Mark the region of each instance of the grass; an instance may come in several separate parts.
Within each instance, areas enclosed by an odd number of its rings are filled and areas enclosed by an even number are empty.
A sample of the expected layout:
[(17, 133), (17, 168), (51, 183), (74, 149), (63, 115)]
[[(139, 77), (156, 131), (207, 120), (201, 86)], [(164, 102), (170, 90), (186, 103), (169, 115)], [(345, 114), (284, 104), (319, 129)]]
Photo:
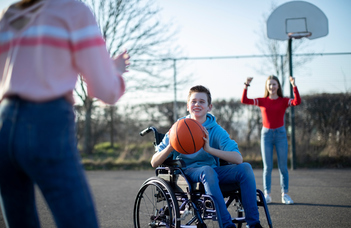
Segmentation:
[(99, 144), (94, 147), (93, 153), (88, 155), (82, 153), (82, 163), (86, 170), (139, 170), (152, 169), (150, 163), (150, 159), (152, 155), (154, 150), (153, 146), (148, 143), (136, 144), (131, 144), (125, 145), (117, 144), (112, 147), (109, 142), (105, 142)]
[[(92, 154), (88, 155), (82, 154), (82, 163), (86, 170), (149, 170), (153, 169), (150, 164), (150, 159), (154, 153), (154, 149), (153, 145), (149, 143), (131, 144), (125, 145), (115, 144), (112, 148), (108, 142), (104, 142), (96, 145)], [(341, 155), (338, 155), (334, 153), (326, 153), (327, 148), (319, 145), (298, 145), (296, 149), (297, 151), (296, 168), (351, 168), (351, 156), (347, 156), (345, 152)], [(251, 164), (253, 168), (261, 168), (263, 167), (259, 143), (254, 143), (250, 146), (243, 144), (239, 146), (242, 155), (245, 162), (247, 162)], [(276, 154), (274, 152), (274, 168), (277, 168)], [(288, 167), (292, 163), (288, 160)]]

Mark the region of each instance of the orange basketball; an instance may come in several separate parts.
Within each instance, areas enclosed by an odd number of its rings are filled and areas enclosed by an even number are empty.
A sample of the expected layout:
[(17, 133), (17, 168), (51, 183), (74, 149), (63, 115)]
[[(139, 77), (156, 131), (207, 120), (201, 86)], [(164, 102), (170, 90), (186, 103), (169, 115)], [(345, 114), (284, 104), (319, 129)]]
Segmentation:
[(170, 143), (173, 148), (178, 152), (184, 154), (192, 154), (200, 150), (203, 146), (205, 142), (203, 138), (205, 134), (203, 130), (203, 126), (197, 121), (189, 118), (179, 119), (176, 123), (174, 123), (170, 131)]

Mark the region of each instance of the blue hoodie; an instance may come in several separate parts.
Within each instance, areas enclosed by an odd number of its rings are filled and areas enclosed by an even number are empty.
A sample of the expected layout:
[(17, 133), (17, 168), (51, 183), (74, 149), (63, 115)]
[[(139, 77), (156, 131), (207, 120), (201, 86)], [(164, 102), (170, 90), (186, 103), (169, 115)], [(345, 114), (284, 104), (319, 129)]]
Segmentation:
[[(207, 130), (209, 134), (209, 142), (211, 147), (225, 151), (231, 151), (236, 152), (240, 154), (237, 143), (231, 139), (228, 133), (216, 122), (216, 118), (211, 114), (207, 112), (207, 118), (203, 125)], [(182, 160), (186, 163), (186, 168), (192, 167), (196, 167), (207, 166), (215, 167), (219, 166), (219, 158), (210, 154), (206, 152), (201, 148), (197, 153), (186, 155), (182, 154), (174, 150), (168, 157), (173, 157), (174, 160)], [(162, 151), (169, 143), (169, 133), (167, 133), (160, 144), (159, 144), (157, 148), (158, 152)], [(187, 116), (182, 118), (190, 118), (190, 115)]]

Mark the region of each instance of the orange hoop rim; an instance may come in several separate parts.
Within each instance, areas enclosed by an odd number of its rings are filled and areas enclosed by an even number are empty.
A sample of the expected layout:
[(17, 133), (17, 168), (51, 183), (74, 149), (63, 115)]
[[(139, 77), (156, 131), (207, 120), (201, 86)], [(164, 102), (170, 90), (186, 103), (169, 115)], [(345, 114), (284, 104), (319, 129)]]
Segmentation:
[(312, 35), (312, 33), (310, 32), (290, 32), (292, 33), (288, 33), (288, 36), (289, 38), (300, 39), (304, 37), (308, 37)]

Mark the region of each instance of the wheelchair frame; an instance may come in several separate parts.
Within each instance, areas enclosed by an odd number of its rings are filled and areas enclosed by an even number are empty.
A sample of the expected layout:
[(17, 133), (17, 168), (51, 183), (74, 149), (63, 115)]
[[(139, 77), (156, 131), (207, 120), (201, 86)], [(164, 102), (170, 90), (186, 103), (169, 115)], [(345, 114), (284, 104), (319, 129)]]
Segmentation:
[[(156, 176), (148, 178), (142, 185), (139, 190), (135, 200), (133, 213), (134, 227), (137, 228), (150, 227), (154, 228), (158, 227), (177, 228), (222, 228), (221, 216), (217, 216), (216, 210), (217, 206), (211, 195), (206, 195), (202, 183), (190, 183), (186, 178), (182, 169), (184, 165), (183, 161), (179, 160), (167, 160), (155, 170)], [(241, 198), (240, 190), (229, 190), (231, 191), (222, 190), (227, 208), (232, 206), (237, 216), (231, 220), (240, 228), (246, 223)], [(268, 208), (263, 194), (261, 190), (257, 189), (257, 205), (264, 208), (267, 223), (270, 228), (273, 227)], [(156, 151), (156, 147), (162, 140), (165, 134), (159, 133), (155, 127), (149, 127), (139, 133), (143, 136), (153, 131), (155, 140), (153, 143)]]

